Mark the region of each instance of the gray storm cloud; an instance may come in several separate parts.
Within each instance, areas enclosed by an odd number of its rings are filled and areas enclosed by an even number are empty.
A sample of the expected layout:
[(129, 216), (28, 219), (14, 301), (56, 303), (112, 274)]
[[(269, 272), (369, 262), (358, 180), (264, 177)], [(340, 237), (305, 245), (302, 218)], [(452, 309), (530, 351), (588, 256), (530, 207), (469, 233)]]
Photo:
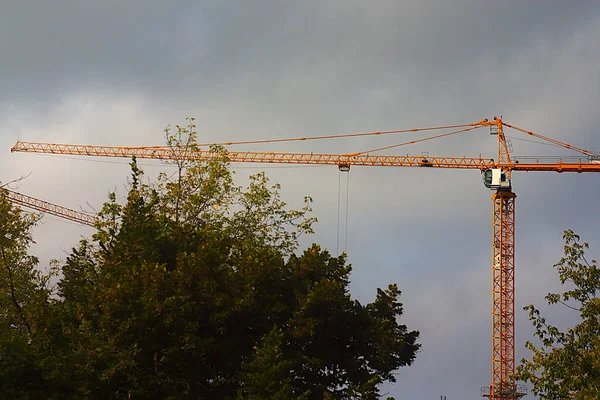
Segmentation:
[[(464, 0), (451, 2), (329, 1), (179, 2), (175, 5), (157, 1), (95, 2), (56, 1), (45, 5), (5, 0), (0, 15), (0, 137), (2, 182), (31, 171), (20, 191), (73, 208), (100, 207), (108, 191), (116, 188), (123, 195), (128, 171), (127, 160), (77, 159), (8, 152), (16, 140), (128, 145), (162, 144), (164, 127), (196, 116), (201, 141), (280, 138), (419, 127), (480, 121), (501, 114), (509, 123), (600, 152), (597, 106), (600, 100), (600, 7), (597, 2), (532, 1), (525, 3)], [(491, 193), (483, 187), (478, 172), (369, 168), (351, 169), (347, 251), (354, 268), (352, 292), (363, 301), (372, 299), (376, 287), (397, 281), (403, 291), (407, 324), (422, 331), (423, 351), (413, 367), (400, 372), (399, 382), (386, 390), (400, 398), (476, 398), (490, 379)], [(526, 355), (521, 346), (533, 331), (520, 307), (530, 302), (542, 303), (545, 294), (557, 285), (551, 265), (561, 257), (561, 230), (571, 228), (583, 234), (597, 254), (600, 249), (597, 221), (598, 176), (514, 173), (517, 196), (517, 358)], [(313, 196), (319, 222), (316, 235), (304, 242), (316, 241), (335, 251), (339, 173), (335, 167), (269, 168), (264, 168), (273, 181), (283, 184), (284, 198), (296, 207), (304, 194)], [(485, 129), (389, 152), (451, 156), (494, 156), (495, 140)], [(36, 252), (45, 261), (63, 256), (88, 229), (47, 217), (36, 231)], [(402, 135), (392, 137), (245, 147), (249, 150), (336, 152), (356, 151), (404, 141)], [(560, 149), (528, 142), (523, 135), (509, 131), (515, 155), (566, 154)], [(235, 165), (240, 183), (260, 166)], [(144, 162), (149, 176), (158, 172), (157, 163)], [(551, 316), (568, 322), (569, 315), (557, 311)]]

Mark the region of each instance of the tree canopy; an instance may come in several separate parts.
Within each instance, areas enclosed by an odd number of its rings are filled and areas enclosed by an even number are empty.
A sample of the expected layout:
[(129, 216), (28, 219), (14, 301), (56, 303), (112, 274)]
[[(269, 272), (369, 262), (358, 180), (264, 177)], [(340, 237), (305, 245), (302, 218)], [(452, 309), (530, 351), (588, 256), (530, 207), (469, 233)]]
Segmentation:
[[(187, 126), (166, 130), (166, 141), (174, 156), (168, 170), (151, 183), (133, 158), (128, 193), (123, 205), (112, 192), (100, 212), (96, 234), (81, 241), (64, 260), (53, 263), (57, 276), (45, 276), (35, 271), (37, 260), (27, 252), (35, 219), (23, 214), (0, 195), (0, 255), (1, 273), (0, 398), (55, 398), (118, 399), (122, 398), (209, 399), (324, 399), (378, 398), (380, 384), (394, 381), (398, 369), (412, 364), (420, 348), (419, 332), (399, 323), (404, 310), (396, 283), (378, 290), (372, 303), (362, 304), (349, 293), (351, 268), (344, 254), (335, 257), (315, 243), (300, 252), (298, 237), (312, 232), (311, 199), (307, 197), (301, 210), (290, 209), (280, 196), (280, 185), (271, 185), (263, 172), (250, 177), (247, 187), (235, 186), (224, 149), (211, 147), (218, 157), (207, 162), (189, 157), (197, 148), (194, 122), (191, 118)], [(57, 286), (49, 287), (50, 278), (59, 278)]]
[(549, 293), (546, 297), (548, 304), (565, 306), (579, 314), (580, 322), (573, 327), (563, 331), (548, 322), (533, 304), (524, 308), (529, 311), (529, 317), (535, 329), (535, 335), (541, 344), (535, 345), (530, 340), (525, 345), (532, 353), (531, 360), (523, 359), (517, 369), (516, 378), (531, 383), (533, 393), (545, 399), (575, 399), (588, 400), (600, 398), (600, 273), (596, 260), (588, 260), (584, 253), (590, 246), (585, 242), (581, 243), (580, 236), (568, 229), (564, 234), (564, 257), (554, 266), (558, 272), (561, 285), (567, 285), (567, 289), (562, 293)]

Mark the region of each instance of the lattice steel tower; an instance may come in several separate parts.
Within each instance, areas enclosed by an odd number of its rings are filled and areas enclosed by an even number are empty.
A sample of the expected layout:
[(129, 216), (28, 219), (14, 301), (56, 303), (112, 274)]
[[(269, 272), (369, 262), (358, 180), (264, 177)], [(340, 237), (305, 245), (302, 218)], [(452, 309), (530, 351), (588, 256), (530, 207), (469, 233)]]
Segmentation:
[[(515, 227), (515, 204), (516, 194), (512, 192), (510, 170), (492, 170), (483, 176), (486, 187), (497, 191), (492, 195), (493, 206), (492, 263), (492, 382), (490, 386), (482, 388), (482, 396), (492, 399), (515, 400), (521, 398), (527, 393), (524, 385), (517, 385), (512, 378), (515, 367), (514, 285), (515, 277), (514, 249)], [(501, 164), (511, 164), (510, 157), (501, 122), (496, 125), (491, 125), (491, 134), (498, 135), (498, 158)]]

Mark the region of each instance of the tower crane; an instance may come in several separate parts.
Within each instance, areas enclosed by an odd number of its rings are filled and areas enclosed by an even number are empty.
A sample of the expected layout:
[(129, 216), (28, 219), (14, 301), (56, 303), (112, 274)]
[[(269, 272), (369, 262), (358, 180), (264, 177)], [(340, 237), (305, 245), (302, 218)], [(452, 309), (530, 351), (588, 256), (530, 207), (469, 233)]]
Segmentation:
[[(517, 127), (504, 122), (500, 117), (469, 124), (379, 132), (299, 138), (219, 143), (226, 145), (307, 140), (434, 130), (452, 128), (461, 128), (450, 133), (446, 133), (359, 153), (340, 154), (274, 152), (228, 152), (229, 162), (291, 164), (315, 164), (336, 165), (342, 171), (348, 171), (351, 166), (421, 167), (456, 169), (475, 169), (481, 172), (484, 186), (493, 191), (491, 198), (493, 205), (492, 264), (493, 283), (492, 288), (492, 381), (490, 385), (482, 388), (481, 395), (490, 399), (515, 400), (526, 394), (526, 388), (516, 383), (512, 377), (515, 366), (514, 328), (514, 279), (515, 200), (516, 196), (512, 189), (511, 176), (513, 171), (600, 172), (600, 155)], [(491, 134), (497, 136), (498, 147), (496, 159), (452, 157), (372, 155), (377, 151), (414, 143), (475, 129), (488, 126)], [(182, 151), (165, 146), (140, 147), (118, 146), (100, 146), (18, 141), (10, 151), (69, 155), (158, 159), (186, 159), (209, 160), (221, 157), (210, 150)], [(540, 157), (517, 159), (511, 158), (504, 128), (510, 128), (530, 136), (579, 153), (583, 156), (576, 159), (556, 159)]]
[(77, 211), (23, 194), (4, 188), (1, 189), (6, 195), (8, 200), (14, 204), (25, 207), (62, 218), (68, 220), (93, 227), (98, 219), (95, 215)]

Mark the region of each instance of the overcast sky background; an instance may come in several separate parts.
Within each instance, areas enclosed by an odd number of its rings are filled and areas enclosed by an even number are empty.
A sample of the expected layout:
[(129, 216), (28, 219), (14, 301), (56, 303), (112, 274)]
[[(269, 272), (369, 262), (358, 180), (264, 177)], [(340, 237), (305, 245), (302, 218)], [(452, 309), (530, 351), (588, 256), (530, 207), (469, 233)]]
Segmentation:
[[(31, 172), (18, 190), (70, 208), (99, 208), (112, 188), (123, 194), (129, 169), (127, 160), (84, 159), (8, 152), (16, 140), (119, 145), (163, 145), (163, 128), (196, 116), (200, 142), (279, 138), (421, 127), (474, 122), (501, 115), (507, 122), (594, 151), (600, 151), (598, 104), (600, 100), (600, 2), (593, 1), (369, 1), (161, 1), (37, 2), (0, 0), (0, 164), (3, 182)], [(354, 268), (351, 293), (362, 301), (372, 301), (377, 288), (397, 281), (402, 289), (406, 324), (421, 331), (422, 350), (413, 366), (400, 371), (398, 383), (385, 389), (401, 399), (475, 399), (491, 378), (491, 192), (483, 187), (479, 171), (355, 167), (349, 172), (348, 254)], [(544, 294), (557, 288), (554, 264), (562, 255), (562, 232), (570, 227), (591, 243), (594, 255), (599, 254), (598, 205), (600, 175), (544, 173), (514, 173), (513, 185), (517, 198), (516, 269), (517, 359), (529, 354), (522, 347), (533, 331), (522, 306), (534, 302), (542, 307)], [(303, 195), (312, 195), (319, 224), (312, 240), (335, 252), (339, 173), (334, 166), (268, 166), (233, 165), (240, 178), (263, 169), (282, 186), (285, 201), (300, 207)], [(486, 128), (401, 149), (389, 153), (495, 157), (496, 139)], [(43, 268), (51, 258), (60, 258), (91, 229), (47, 216), (34, 233)], [(242, 149), (346, 153), (378, 147), (420, 137), (424, 134), (247, 146)], [(515, 155), (572, 154), (560, 149), (519, 140), (531, 138), (509, 130)], [(550, 310), (551, 320), (564, 324), (573, 318), (567, 311)], [(161, 170), (157, 163), (142, 162), (150, 176)]]

